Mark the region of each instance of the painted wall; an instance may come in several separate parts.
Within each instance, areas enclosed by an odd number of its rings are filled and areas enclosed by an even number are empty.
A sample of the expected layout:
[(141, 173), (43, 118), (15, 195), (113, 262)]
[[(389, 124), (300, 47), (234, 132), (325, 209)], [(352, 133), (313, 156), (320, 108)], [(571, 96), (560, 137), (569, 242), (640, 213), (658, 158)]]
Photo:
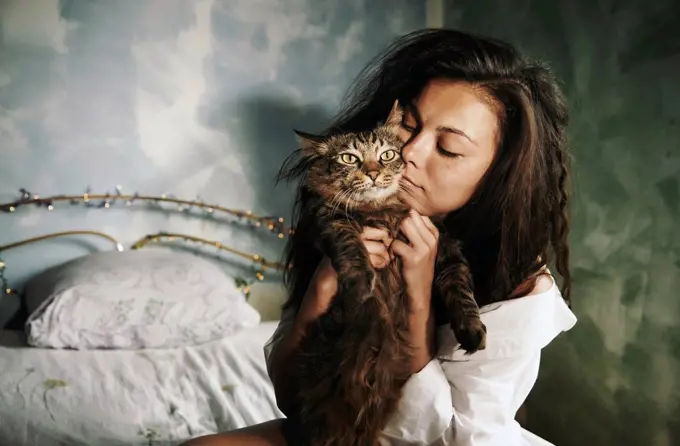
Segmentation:
[[(95, 1), (3, 0), (0, 9), (0, 200), (13, 199), (21, 186), (43, 194), (112, 190), (119, 183), (124, 190), (195, 197), (265, 214), (285, 214), (291, 203), (286, 187), (271, 188), (271, 180), (283, 157), (295, 146), (290, 128), (318, 129), (329, 119), (351, 77), (392, 37), (425, 25), (425, 3), (402, 0), (195, 0)], [(680, 305), (679, 294), (680, 242), (676, 234), (680, 217), (679, 84), (680, 72), (678, 10), (670, 0), (511, 2), (459, 0), (445, 3), (444, 24), (502, 37), (518, 44), (529, 53), (549, 60), (564, 83), (571, 103), (575, 182), (573, 227), (574, 299), (579, 324), (547, 349), (539, 382), (528, 402), (530, 428), (558, 445), (680, 445)], [(198, 234), (273, 255), (281, 250), (277, 239), (172, 214), (117, 209), (89, 210), (59, 206), (53, 211), (26, 209), (12, 216), (0, 214), (0, 244), (57, 230), (98, 228), (128, 243), (150, 232), (169, 230)], [(9, 278), (17, 285), (33, 272), (104, 245), (63, 240), (5, 253)], [(17, 302), (0, 297), (0, 326), (13, 312)]]
[(561, 337), (546, 350), (539, 380), (528, 402), (529, 428), (557, 445), (667, 446), (680, 444), (680, 216), (680, 3), (671, 1), (601, 0), (521, 1), (459, 0), (446, 3), (445, 26), (488, 34), (515, 42), (529, 54), (548, 60), (564, 83), (573, 115), (571, 133), (574, 161), (574, 190), (572, 248), (574, 276), (573, 301), (579, 322), (570, 334)]
[[(284, 157), (296, 146), (291, 128), (318, 130), (328, 122), (352, 78), (379, 49), (396, 36), (425, 25), (425, 3), (402, 0), (143, 0), (61, 0), (5, 0), (0, 3), (0, 201), (12, 200), (21, 186), (40, 194), (82, 194), (89, 185), (93, 192), (113, 192), (117, 185), (123, 186), (123, 192), (170, 193), (191, 199), (199, 196), (205, 200), (266, 215), (287, 215), (291, 205), (291, 192), (284, 186), (273, 189), (273, 178)], [(114, 207), (107, 210), (87, 210), (56, 204), (54, 210), (26, 209), (12, 215), (0, 214), (0, 245), (49, 232), (78, 229), (99, 229), (128, 244), (147, 234), (163, 230), (196, 234), (278, 258), (283, 244), (278, 239), (179, 215)], [(93, 249), (110, 249), (108, 245), (84, 238), (43, 243), (3, 253), (9, 278), (15, 286), (36, 271)], [(16, 300), (0, 296), (0, 327), (16, 309)]]

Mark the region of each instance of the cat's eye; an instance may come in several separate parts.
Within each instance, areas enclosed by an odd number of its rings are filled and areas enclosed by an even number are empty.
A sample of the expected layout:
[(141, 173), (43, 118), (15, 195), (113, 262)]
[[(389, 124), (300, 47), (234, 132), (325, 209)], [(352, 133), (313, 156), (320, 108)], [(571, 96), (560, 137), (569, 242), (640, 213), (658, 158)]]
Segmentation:
[(355, 155), (350, 153), (341, 153), (338, 158), (339, 160), (342, 164), (351, 165), (357, 164), (359, 158)]
[(397, 154), (395, 150), (386, 150), (386, 151), (380, 154), (380, 161), (384, 162), (388, 162), (393, 161), (396, 157)]

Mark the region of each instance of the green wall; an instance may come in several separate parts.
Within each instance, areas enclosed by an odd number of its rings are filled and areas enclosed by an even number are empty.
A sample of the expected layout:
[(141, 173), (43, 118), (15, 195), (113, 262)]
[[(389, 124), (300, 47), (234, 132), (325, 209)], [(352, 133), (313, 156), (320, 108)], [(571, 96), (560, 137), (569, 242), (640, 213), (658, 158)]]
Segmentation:
[(680, 3), (669, 0), (642, 1), (624, 0), (520, 1), (462, 0), (447, 2), (445, 26), (474, 31), (509, 40), (529, 54), (547, 60), (564, 83), (573, 116), (570, 132), (573, 151), (574, 192), (571, 238), (574, 280), (573, 305), (579, 320), (577, 326), (546, 349), (539, 380), (527, 404), (529, 428), (559, 446), (577, 445), (618, 446), (680, 445), (680, 237), (680, 78)]

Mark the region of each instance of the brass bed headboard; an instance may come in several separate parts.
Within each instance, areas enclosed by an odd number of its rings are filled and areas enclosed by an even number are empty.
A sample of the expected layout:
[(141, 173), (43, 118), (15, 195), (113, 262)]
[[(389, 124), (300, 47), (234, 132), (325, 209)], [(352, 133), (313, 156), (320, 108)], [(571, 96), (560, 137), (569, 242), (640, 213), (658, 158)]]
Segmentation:
[[(116, 193), (93, 194), (88, 191), (81, 195), (56, 195), (43, 197), (20, 188), (20, 198), (14, 201), (0, 204), (0, 212), (15, 213), (21, 208), (33, 205), (51, 211), (55, 210), (55, 203), (61, 203), (107, 209), (123, 201), (127, 207), (146, 202), (154, 207), (166, 202), (177, 207), (174, 209), (162, 208), (167, 211), (183, 212), (195, 216), (200, 216), (197, 210), (203, 213), (203, 217), (207, 216), (212, 217), (220, 213), (234, 217), (251, 224), (256, 228), (265, 229), (275, 234), (280, 240), (292, 233), (292, 229), (286, 226), (282, 217), (264, 216), (255, 215), (250, 211), (238, 210), (204, 202), (199, 198), (192, 200), (181, 199), (165, 194), (159, 195), (123, 194), (121, 186), (116, 186)], [(188, 234), (169, 232), (158, 232), (143, 237), (132, 244), (129, 249), (140, 249), (152, 243), (161, 243), (190, 242), (205, 246), (211, 246), (219, 250), (251, 261), (256, 266), (255, 279), (260, 281), (264, 279), (265, 270), (283, 271), (286, 267), (280, 263), (269, 261), (260, 255), (242, 251), (215, 240), (211, 240)], [(1, 257), (3, 251), (55, 238), (69, 236), (92, 236), (105, 239), (112, 243), (118, 251), (123, 251), (124, 247), (113, 237), (103, 232), (91, 230), (74, 230), (50, 233), (0, 246), (0, 294), (16, 294), (17, 290), (12, 289), (5, 275), (7, 264)], [(237, 284), (246, 296), (250, 296), (250, 286), (254, 280), (243, 278), (237, 278)]]

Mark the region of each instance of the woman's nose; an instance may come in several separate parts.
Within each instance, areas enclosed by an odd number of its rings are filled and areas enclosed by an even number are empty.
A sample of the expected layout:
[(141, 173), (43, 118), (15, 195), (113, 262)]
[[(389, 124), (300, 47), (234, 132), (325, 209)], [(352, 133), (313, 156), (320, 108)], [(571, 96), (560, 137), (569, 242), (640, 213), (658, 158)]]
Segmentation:
[(411, 138), (402, 148), (402, 158), (406, 164), (411, 164), (415, 167), (422, 167), (427, 156), (427, 148), (426, 139), (422, 133), (421, 133)]

